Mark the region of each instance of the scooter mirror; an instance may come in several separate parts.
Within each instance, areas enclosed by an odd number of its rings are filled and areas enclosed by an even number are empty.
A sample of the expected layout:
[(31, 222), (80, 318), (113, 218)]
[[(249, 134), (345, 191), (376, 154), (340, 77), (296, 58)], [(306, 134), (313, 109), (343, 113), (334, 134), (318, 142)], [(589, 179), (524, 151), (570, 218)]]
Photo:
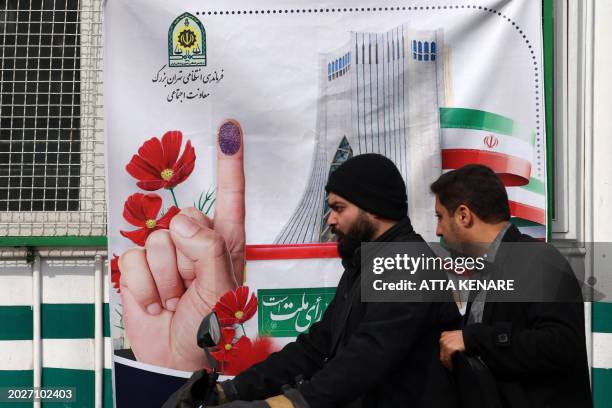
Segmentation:
[(217, 346), (221, 339), (221, 328), (216, 314), (213, 312), (204, 317), (201, 323), (197, 333), (197, 342), (198, 346), (204, 349)]

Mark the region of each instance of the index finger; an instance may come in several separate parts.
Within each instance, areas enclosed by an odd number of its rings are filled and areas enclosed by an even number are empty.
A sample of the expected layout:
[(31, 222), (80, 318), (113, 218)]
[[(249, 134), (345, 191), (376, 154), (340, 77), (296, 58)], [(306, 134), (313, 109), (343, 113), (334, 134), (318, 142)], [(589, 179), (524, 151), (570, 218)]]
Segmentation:
[(215, 230), (219, 232), (229, 244), (244, 235), (245, 201), (245, 185), (243, 151), (243, 132), (239, 122), (233, 119), (228, 119), (223, 121), (218, 130), (217, 141), (217, 188), (214, 221)]

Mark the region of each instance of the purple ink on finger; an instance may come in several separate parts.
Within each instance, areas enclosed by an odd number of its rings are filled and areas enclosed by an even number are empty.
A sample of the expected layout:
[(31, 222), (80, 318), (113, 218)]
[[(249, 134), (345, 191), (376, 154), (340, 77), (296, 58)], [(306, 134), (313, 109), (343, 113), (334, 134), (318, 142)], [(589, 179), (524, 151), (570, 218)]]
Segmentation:
[(219, 146), (222, 152), (226, 155), (230, 156), (236, 154), (239, 150), (241, 146), (241, 132), (239, 127), (235, 122), (229, 121), (223, 124), (219, 129), (218, 136), (218, 140)]

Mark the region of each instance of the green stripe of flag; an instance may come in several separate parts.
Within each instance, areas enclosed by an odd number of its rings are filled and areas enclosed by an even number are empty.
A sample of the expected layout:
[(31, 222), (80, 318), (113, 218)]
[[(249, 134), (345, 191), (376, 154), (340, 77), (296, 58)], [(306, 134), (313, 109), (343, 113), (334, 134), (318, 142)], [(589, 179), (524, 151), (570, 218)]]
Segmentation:
[(540, 180), (534, 178), (530, 178), (530, 180), (528, 184), (523, 186), (521, 186), (521, 188), (526, 190), (537, 194), (544, 195), (546, 194), (546, 187), (544, 182)]
[(602, 302), (592, 302), (592, 331), (595, 332), (608, 333), (612, 333), (612, 303)]
[[(42, 304), (41, 310), (42, 318), (42, 338), (49, 339), (77, 339), (94, 338), (95, 331), (94, 304)], [(0, 306), (0, 340), (33, 340), (33, 313), (30, 306)], [(103, 312), (103, 332), (105, 337), (110, 337), (110, 318), (109, 305), (105, 302)]]
[(481, 130), (516, 137), (532, 145), (535, 145), (535, 132), (526, 129), (520, 126), (511, 119), (497, 114), (480, 110), (463, 108), (450, 108), (440, 108), (440, 128), (455, 128)]
[[(42, 376), (42, 386), (47, 387), (68, 387), (76, 389), (76, 401), (71, 403), (47, 402), (42, 404), (45, 408), (64, 407), (95, 407), (95, 372), (90, 370), (66, 369), (43, 367)], [(33, 383), (33, 370), (0, 370), (0, 387), (32, 387)], [(103, 408), (113, 408), (112, 383), (112, 372), (110, 368), (103, 370)], [(10, 408), (29, 408), (33, 406), (31, 402), (23, 403), (11, 403)]]
[(592, 385), (594, 408), (600, 408), (609, 407), (609, 402), (612, 401), (612, 369), (594, 368), (592, 370)]

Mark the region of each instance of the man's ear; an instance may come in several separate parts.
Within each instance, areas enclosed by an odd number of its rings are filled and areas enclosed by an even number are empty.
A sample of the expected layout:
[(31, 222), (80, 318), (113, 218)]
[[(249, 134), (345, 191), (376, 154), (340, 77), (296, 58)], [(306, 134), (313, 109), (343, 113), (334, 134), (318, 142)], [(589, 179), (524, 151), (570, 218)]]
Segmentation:
[(465, 228), (468, 228), (472, 226), (474, 222), (474, 215), (466, 205), (462, 204), (455, 210), (455, 219), (458, 224)]

